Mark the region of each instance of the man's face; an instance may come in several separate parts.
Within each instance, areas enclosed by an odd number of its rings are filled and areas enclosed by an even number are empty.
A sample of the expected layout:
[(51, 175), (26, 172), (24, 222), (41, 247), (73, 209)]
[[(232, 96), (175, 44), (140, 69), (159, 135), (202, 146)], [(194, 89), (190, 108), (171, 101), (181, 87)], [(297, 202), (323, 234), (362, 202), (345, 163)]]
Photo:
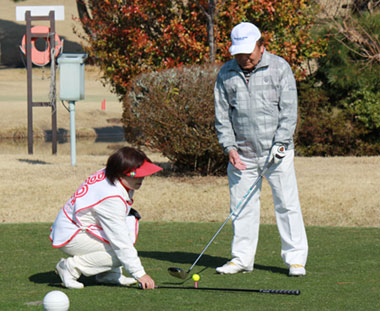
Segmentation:
[(264, 51), (264, 45), (260, 45), (256, 44), (255, 48), (251, 54), (237, 54), (236, 53), (235, 58), (237, 62), (242, 69), (246, 69), (248, 70), (252, 69), (258, 64), (261, 59), (262, 55)]

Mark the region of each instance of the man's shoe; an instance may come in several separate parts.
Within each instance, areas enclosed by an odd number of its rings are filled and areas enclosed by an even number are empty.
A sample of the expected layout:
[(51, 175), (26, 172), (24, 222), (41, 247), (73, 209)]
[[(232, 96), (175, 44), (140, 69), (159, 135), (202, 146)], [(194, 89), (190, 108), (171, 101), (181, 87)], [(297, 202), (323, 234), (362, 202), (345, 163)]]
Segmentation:
[(303, 265), (295, 264), (291, 264), (289, 270), (289, 276), (304, 276), (306, 275), (306, 271)]
[(249, 270), (242, 268), (236, 264), (230, 261), (223, 265), (223, 266), (216, 268), (216, 272), (220, 274), (235, 274), (240, 272), (245, 273), (252, 272), (252, 270)]
[(66, 261), (63, 257), (58, 263), (56, 266), (56, 272), (60, 277), (63, 283), (63, 286), (70, 289), (80, 289), (84, 287), (84, 285), (76, 280), (76, 279), (68, 270), (66, 265)]
[(107, 272), (96, 275), (96, 280), (98, 283), (105, 284), (118, 285), (125, 286), (129, 286), (138, 282), (137, 281), (136, 279), (124, 276), (124, 275), (112, 272)]

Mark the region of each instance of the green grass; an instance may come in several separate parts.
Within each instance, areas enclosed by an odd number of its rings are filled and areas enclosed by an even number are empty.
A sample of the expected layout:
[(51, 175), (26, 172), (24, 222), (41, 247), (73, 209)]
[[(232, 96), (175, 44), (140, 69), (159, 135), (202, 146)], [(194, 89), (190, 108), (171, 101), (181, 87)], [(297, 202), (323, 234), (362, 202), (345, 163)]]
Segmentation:
[[(380, 301), (380, 228), (357, 228), (311, 227), (307, 228), (310, 249), (306, 277), (292, 278), (287, 276), (287, 270), (280, 257), (280, 242), (276, 227), (271, 225), (261, 225), (260, 237), (254, 273), (227, 276), (217, 275), (214, 268), (229, 259), (231, 234), (231, 226), (227, 225), (213, 243), (191, 273), (200, 273), (199, 287), (218, 287), (264, 289), (300, 289), (302, 294), (298, 296), (235, 292), (164, 289), (157, 289), (153, 291), (143, 291), (138, 289), (96, 285), (93, 277), (79, 279), (87, 286), (81, 290), (69, 290), (61, 287), (59, 278), (54, 273), (55, 265), (62, 255), (61, 251), (51, 248), (49, 238), (49, 224), (0, 224), (0, 309), (12, 311), (23, 310), (42, 310), (41, 302), (45, 294), (52, 290), (62, 290), (70, 297), (71, 311), (80, 310), (197, 310), (378, 310)], [(143, 223), (140, 227), (140, 234), (136, 245), (146, 270), (155, 280), (158, 285), (167, 286), (194, 286), (192, 279), (181, 285), (181, 280), (171, 277), (167, 272), (167, 268), (171, 266), (180, 267), (187, 270), (221, 224), (215, 223)]]

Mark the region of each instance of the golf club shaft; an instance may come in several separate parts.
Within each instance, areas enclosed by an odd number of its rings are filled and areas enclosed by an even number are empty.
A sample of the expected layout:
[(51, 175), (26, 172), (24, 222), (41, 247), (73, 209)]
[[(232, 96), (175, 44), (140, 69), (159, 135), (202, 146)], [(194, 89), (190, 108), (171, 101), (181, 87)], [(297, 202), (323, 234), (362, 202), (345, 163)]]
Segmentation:
[(263, 289), (249, 289), (229, 288), (220, 288), (200, 287), (196, 287), (198, 288), (192, 287), (185, 287), (165, 286), (157, 286), (154, 288), (161, 289), (180, 289), (195, 290), (199, 290), (220, 291), (228, 291), (249, 292), (253, 292), (262, 293), (275, 294), (294, 295), (298, 295), (300, 294), (300, 290), (291, 290)]
[(250, 187), (246, 194), (243, 197), (238, 204), (230, 214), (208, 243), (206, 246), (192, 265), (188, 270), (187, 273), (189, 273), (197, 263), (204, 253), (208, 248), (219, 233), (223, 228), (228, 221), (233, 215), (236, 211), (238, 211), (240, 207), (245, 200), (251, 193), (252, 191), (266, 173), (267, 171), (273, 163), (273, 161), (270, 161), (260, 174), (256, 180)]

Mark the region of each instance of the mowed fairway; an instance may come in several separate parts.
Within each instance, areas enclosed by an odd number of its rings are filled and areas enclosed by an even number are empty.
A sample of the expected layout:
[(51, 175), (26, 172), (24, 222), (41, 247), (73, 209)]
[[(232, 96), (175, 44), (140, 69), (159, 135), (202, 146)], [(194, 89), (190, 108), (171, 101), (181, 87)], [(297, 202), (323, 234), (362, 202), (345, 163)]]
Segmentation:
[[(67, 294), (71, 303), (71, 310), (89, 311), (98, 310), (278, 310), (379, 310), (380, 274), (378, 267), (378, 261), (380, 257), (380, 228), (307, 227), (310, 246), (307, 277), (290, 278), (279, 256), (280, 244), (276, 227), (272, 225), (262, 225), (260, 233), (261, 237), (256, 258), (255, 269), (252, 273), (233, 275), (217, 275), (214, 268), (228, 260), (231, 234), (231, 226), (226, 226), (192, 272), (200, 275), (199, 287), (242, 289), (299, 289), (302, 293), (298, 296), (226, 291), (209, 291), (185, 289), (158, 289), (151, 291), (142, 291), (135, 286), (131, 288), (97, 285), (92, 277), (81, 277), (80, 281), (85, 284), (85, 288), (80, 290), (68, 290), (61, 287), (59, 279), (54, 272), (55, 265), (62, 255), (61, 251), (52, 249), (48, 240), (49, 224), (34, 223), (17, 225), (5, 224), (0, 225), (0, 250), (1, 273), (0, 292), (1, 310), (9, 311), (28, 310), (42, 310), (41, 302), (45, 294), (53, 290), (61, 290)], [(173, 266), (187, 270), (220, 224), (216, 223), (149, 223), (142, 223), (139, 237), (136, 245), (146, 270), (156, 281), (159, 286), (193, 287), (194, 283), (191, 279), (184, 281), (174, 278), (167, 273), (167, 268)]]

